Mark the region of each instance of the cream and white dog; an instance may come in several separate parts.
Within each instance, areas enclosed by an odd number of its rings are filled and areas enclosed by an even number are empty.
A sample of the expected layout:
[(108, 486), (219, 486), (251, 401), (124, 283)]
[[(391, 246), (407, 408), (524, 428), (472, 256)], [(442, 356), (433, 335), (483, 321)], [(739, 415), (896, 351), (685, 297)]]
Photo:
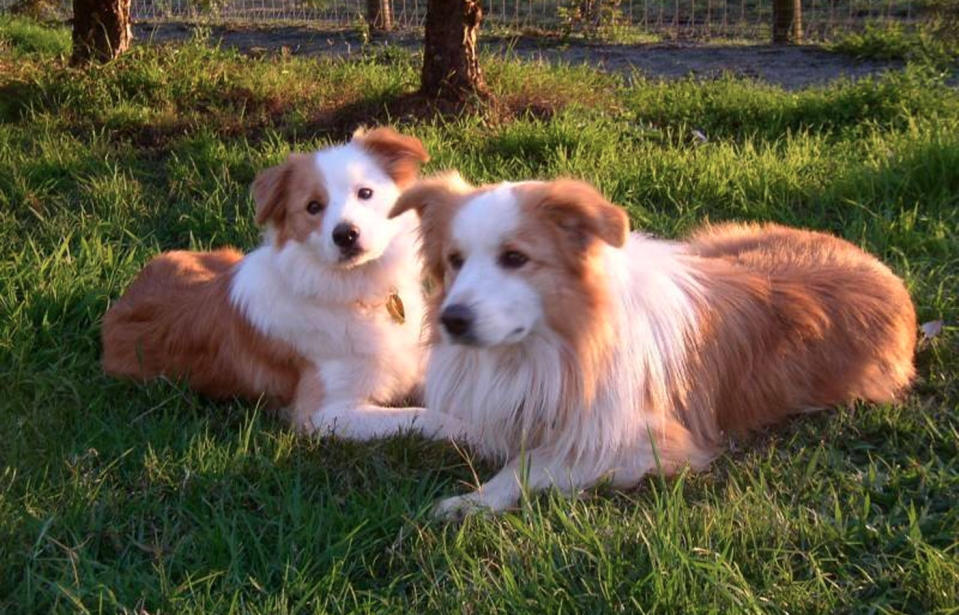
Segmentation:
[(163, 376), (181, 379), (198, 392), (213, 397), (265, 398), (271, 405), (289, 408), (289, 420), (300, 430), (312, 432), (311, 416), (318, 411), (334, 414), (350, 409), (397, 403), (421, 386), (426, 352), (422, 331), (424, 311), (416, 214), (390, 219), (389, 215), (402, 189), (414, 181), (427, 154), (420, 141), (387, 128), (356, 132), (351, 141), (311, 153), (292, 153), (284, 163), (259, 172), (252, 186), (257, 223), (264, 227), (263, 244), (246, 255), (229, 248), (208, 252), (173, 251), (156, 256), (103, 318), (103, 368), (112, 375), (147, 380)]
[(348, 438), (368, 439), (414, 428), (433, 438), (462, 438), (482, 454), (505, 461), (505, 468), (474, 492), (441, 501), (435, 512), (442, 517), (455, 516), (474, 508), (501, 510), (515, 505), (525, 484), (532, 492), (552, 486), (571, 493), (606, 479), (619, 488), (633, 486), (650, 471), (674, 472), (686, 466), (703, 469), (722, 448), (727, 433), (750, 430), (793, 414), (861, 399), (892, 402), (912, 381), (916, 323), (913, 305), (903, 283), (879, 261), (849, 243), (830, 235), (774, 225), (731, 224), (705, 228), (681, 244), (629, 232), (627, 215), (587, 184), (573, 180), (509, 183), (473, 188), (454, 174), (419, 182), (397, 200), (395, 216), (412, 209), (420, 212), (425, 265), (436, 291), (429, 309), (435, 337), (426, 377), (426, 409), (351, 411), (314, 417), (314, 423)]

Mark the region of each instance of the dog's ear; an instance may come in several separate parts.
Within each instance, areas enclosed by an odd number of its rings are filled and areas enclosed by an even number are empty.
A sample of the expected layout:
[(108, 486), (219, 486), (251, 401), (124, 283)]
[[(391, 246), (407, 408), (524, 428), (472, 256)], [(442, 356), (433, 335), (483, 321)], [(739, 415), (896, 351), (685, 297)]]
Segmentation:
[(286, 193), (286, 186), (291, 167), (291, 162), (294, 156), (292, 153), (285, 162), (258, 172), (252, 184), (251, 190), (255, 205), (255, 220), (258, 225), (263, 225), (270, 221), (276, 224), (282, 223), (286, 213), (285, 203)]
[(545, 193), (537, 204), (537, 208), (548, 222), (558, 227), (575, 246), (582, 249), (587, 247), (591, 238), (597, 238), (615, 247), (622, 247), (626, 242), (629, 231), (629, 218), (623, 209), (611, 203), (591, 185), (585, 182), (569, 179), (560, 179), (546, 184)]
[(422, 164), (428, 162), (430, 157), (420, 140), (410, 136), (404, 135), (389, 127), (380, 127), (369, 131), (358, 129), (353, 136), (353, 140), (357, 142), (379, 161), (385, 171), (398, 186), (404, 187), (416, 179)]
[(458, 172), (453, 171), (434, 176), (421, 180), (403, 192), (397, 200), (389, 215), (390, 219), (396, 217), (412, 209), (422, 218), (427, 210), (440, 209), (447, 209), (453, 200), (471, 191), (473, 187), (460, 176)]
[(420, 228), (423, 240), (421, 249), (428, 278), (441, 285), (444, 275), (444, 251), (449, 240), (451, 220), (457, 209), (457, 204), (474, 189), (455, 171), (421, 180), (402, 193), (390, 214), (392, 218), (414, 209), (420, 217)]

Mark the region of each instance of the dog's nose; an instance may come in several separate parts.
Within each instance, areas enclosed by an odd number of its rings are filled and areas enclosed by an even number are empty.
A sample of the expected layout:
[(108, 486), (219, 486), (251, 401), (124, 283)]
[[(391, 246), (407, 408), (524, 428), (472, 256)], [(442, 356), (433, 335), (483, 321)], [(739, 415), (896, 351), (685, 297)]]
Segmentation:
[(358, 229), (354, 224), (344, 222), (337, 225), (332, 232), (333, 242), (339, 247), (344, 250), (354, 247), (360, 234)]
[(473, 312), (468, 306), (461, 304), (454, 304), (445, 308), (442, 313), (440, 319), (444, 327), (451, 336), (458, 337), (466, 335), (471, 331), (474, 320), (474, 316)]

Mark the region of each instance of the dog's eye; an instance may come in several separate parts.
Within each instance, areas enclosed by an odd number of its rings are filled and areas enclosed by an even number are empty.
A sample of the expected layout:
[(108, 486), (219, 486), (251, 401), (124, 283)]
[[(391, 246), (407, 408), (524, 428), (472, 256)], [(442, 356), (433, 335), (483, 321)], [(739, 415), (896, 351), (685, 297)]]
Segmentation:
[(309, 214), (315, 215), (321, 212), (324, 206), (318, 201), (314, 200), (308, 203), (306, 209)]
[(373, 190), (369, 188), (364, 187), (359, 189), (357, 193), (358, 198), (362, 200), (366, 200), (370, 199), (373, 195)]
[(451, 268), (455, 270), (459, 270), (462, 266), (464, 262), (463, 257), (458, 253), (453, 252), (448, 257), (448, 261)]
[(529, 258), (524, 254), (518, 251), (513, 250), (509, 250), (502, 253), (499, 258), (499, 262), (502, 267), (509, 269), (518, 269), (528, 262)]

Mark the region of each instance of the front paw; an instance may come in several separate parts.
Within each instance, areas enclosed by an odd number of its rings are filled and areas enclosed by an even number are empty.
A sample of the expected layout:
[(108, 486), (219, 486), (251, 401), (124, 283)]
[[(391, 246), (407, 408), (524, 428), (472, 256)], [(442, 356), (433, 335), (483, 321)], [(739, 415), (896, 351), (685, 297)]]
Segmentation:
[(338, 431), (342, 431), (342, 421), (339, 421), (335, 413), (321, 410), (312, 414), (307, 422), (309, 427), (304, 430), (315, 435), (321, 437), (330, 436)]
[(279, 416), (293, 431), (299, 435), (306, 436), (310, 435), (316, 430), (312, 420), (313, 411), (306, 411), (296, 405), (279, 409)]
[(431, 515), (434, 519), (442, 521), (459, 521), (465, 518), (469, 514), (484, 510), (484, 508), (471, 493), (470, 495), (456, 496), (443, 499), (437, 502), (432, 511)]
[(290, 420), (290, 425), (295, 433), (301, 436), (310, 436), (314, 434), (316, 430), (316, 428), (310, 416), (302, 418), (294, 418)]
[(490, 515), (501, 512), (507, 508), (503, 506), (499, 506), (483, 497), (481, 493), (475, 492), (469, 494), (442, 499), (435, 504), (431, 514), (434, 519), (445, 521), (460, 521), (469, 515), (480, 514)]

